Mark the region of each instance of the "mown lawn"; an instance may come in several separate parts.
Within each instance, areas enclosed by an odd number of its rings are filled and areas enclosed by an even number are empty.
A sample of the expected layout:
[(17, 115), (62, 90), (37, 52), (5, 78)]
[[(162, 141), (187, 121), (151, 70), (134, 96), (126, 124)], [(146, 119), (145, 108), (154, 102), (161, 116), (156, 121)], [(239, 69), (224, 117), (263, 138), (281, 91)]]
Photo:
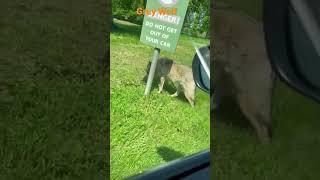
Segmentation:
[[(153, 53), (153, 48), (139, 42), (140, 30), (141, 27), (124, 21), (114, 20), (118, 28), (111, 33), (111, 67), (110, 71), (111, 101), (111, 145), (111, 179), (118, 179), (132, 175), (175, 159), (181, 157), (209, 148), (210, 138), (210, 129), (209, 96), (197, 88), (196, 95), (196, 105), (194, 110), (183, 97), (172, 98), (168, 95), (174, 92), (169, 83), (166, 90), (163, 94), (158, 94), (156, 89), (152, 90), (150, 96), (144, 97), (145, 84), (142, 80), (145, 74), (145, 69)], [(160, 56), (166, 56), (175, 60), (180, 63), (190, 66), (195, 52), (190, 39), (188, 36), (182, 35), (175, 53), (160, 52)], [(203, 39), (194, 39), (195, 42), (206, 45), (210, 41)], [(153, 85), (157, 89), (157, 83)]]
[(107, 126), (106, 120), (107, 116), (106, 89), (107, 82), (103, 80), (102, 73), (101, 59), (106, 51), (107, 16), (106, 12), (107, 2), (96, 0), (89, 1), (77, 0), (66, 1), (62, 0), (51, 1), (29, 0), (23, 1), (12, 0), (8, 1), (1, 1), (0, 10), (0, 143), (0, 179), (107, 179), (107, 144), (106, 140)]
[[(240, 115), (239, 109), (230, 102), (222, 108), (221, 112), (214, 115), (215, 118), (212, 141), (213, 145), (213, 163), (212, 172), (214, 179), (225, 180), (235, 179), (239, 180), (264, 179), (276, 180), (289, 179), (320, 179), (320, 174), (319, 167), (320, 157), (318, 154), (320, 151), (320, 123), (319, 119), (320, 105), (300, 95), (286, 86), (282, 82), (277, 81), (275, 94), (273, 99), (274, 103), (273, 111), (272, 115), (273, 119), (273, 142), (268, 145), (261, 145), (258, 141), (250, 125), (246, 119)], [(232, 0), (225, 0), (236, 8), (241, 10), (258, 19), (261, 19), (261, 1), (253, 0), (240, 1)]]

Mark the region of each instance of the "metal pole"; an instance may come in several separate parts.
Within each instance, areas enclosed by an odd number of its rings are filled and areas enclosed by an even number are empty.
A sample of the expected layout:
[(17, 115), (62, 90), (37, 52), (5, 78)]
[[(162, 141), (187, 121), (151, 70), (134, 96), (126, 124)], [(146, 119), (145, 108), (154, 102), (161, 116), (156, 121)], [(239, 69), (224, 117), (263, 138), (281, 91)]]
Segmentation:
[(159, 58), (160, 50), (159, 48), (155, 48), (154, 51), (151, 63), (151, 66), (149, 71), (147, 83), (144, 95), (147, 96), (149, 95), (151, 88), (155, 72), (158, 59)]

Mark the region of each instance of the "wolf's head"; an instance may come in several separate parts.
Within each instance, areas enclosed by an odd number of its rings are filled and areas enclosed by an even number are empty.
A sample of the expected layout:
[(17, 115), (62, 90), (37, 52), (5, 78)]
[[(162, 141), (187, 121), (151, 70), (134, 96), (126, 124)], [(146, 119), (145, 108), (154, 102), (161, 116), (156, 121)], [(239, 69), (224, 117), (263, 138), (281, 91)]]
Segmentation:
[[(171, 59), (164, 57), (158, 59), (155, 72), (155, 79), (158, 79), (160, 75), (165, 75), (169, 74), (170, 70), (174, 63), (175, 62)], [(151, 64), (151, 62), (148, 62), (147, 66), (145, 70), (146, 74), (143, 79), (144, 82), (147, 82), (148, 76), (150, 70)]]

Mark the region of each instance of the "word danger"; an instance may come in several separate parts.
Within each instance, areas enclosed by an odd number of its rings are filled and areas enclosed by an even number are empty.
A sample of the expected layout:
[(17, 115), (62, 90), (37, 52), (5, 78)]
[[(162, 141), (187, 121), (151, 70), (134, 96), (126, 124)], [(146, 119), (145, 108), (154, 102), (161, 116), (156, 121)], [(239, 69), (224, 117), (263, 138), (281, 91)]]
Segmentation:
[(150, 18), (155, 19), (160, 21), (169, 23), (177, 25), (180, 23), (181, 19), (180, 17), (175, 15), (161, 14), (157, 12), (155, 12), (154, 15), (150, 14), (151, 15), (146, 15)]
[(170, 46), (171, 46), (169, 42), (165, 42), (165, 41), (150, 37), (151, 36), (146, 36), (146, 40), (149, 42), (151, 42), (155, 44), (161, 44), (159, 45), (164, 46), (170, 48)]

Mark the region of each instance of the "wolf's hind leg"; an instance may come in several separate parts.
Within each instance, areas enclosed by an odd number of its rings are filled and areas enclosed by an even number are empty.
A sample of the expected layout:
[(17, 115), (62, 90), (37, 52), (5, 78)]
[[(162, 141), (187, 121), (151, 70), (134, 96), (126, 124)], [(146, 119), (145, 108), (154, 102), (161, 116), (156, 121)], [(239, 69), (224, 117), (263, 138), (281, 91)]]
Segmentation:
[(260, 142), (265, 144), (270, 143), (271, 139), (271, 121), (270, 110), (268, 106), (260, 106), (256, 105), (252, 99), (249, 99), (245, 96), (239, 96), (238, 99), (240, 107), (243, 113), (254, 127), (259, 138)]
[(188, 88), (184, 88), (184, 94), (187, 99), (192, 107), (196, 106), (195, 105), (195, 85), (192, 85), (194, 86)]
[(164, 81), (165, 83), (165, 78), (163, 77), (161, 77), (160, 80), (158, 93), (161, 93), (163, 91)]
[(187, 97), (187, 99), (189, 102), (192, 108), (193, 107), (195, 106), (195, 102), (193, 97)]

